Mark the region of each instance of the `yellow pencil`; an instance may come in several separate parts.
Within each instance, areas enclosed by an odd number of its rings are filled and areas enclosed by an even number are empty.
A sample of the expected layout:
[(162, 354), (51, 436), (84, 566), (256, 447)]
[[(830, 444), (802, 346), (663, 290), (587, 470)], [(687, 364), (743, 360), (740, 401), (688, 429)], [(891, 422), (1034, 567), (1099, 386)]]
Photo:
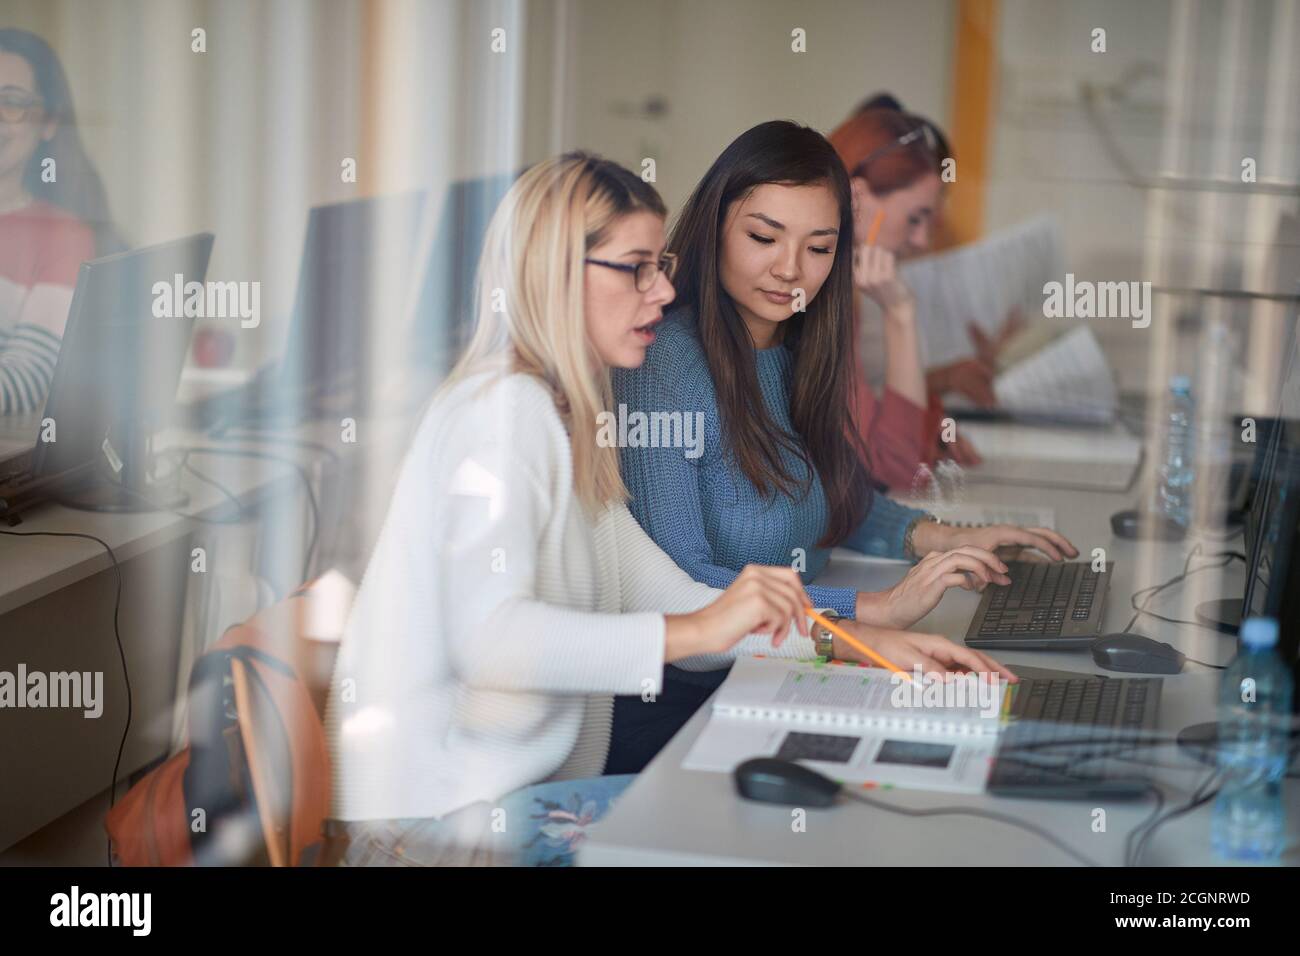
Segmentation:
[(905, 677), (911, 683), (913, 678), (900, 668), (895, 665), (863, 644), (837, 625), (820, 614), (809, 606), (804, 613), (832, 633), (846, 641), (852, 647), (884, 667)]
[(875, 244), (878, 234), (883, 223), (884, 213), (883, 208), (879, 208), (868, 230), (866, 241), (866, 245), (871, 246)]

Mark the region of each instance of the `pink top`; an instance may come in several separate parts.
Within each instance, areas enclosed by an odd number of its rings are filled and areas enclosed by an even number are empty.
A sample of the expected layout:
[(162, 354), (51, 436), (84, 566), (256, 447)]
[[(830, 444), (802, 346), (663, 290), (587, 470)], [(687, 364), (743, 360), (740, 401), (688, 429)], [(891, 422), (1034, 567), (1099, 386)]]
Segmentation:
[(0, 415), (34, 411), (42, 406), (52, 377), (80, 265), (95, 255), (94, 235), (90, 228), (69, 212), (38, 200), (22, 208), (0, 215)]
[(918, 471), (928, 458), (925, 440), (927, 410), (886, 386), (879, 400), (867, 378), (859, 354), (861, 338), (858, 333), (860, 318), (854, 314), (855, 381), (852, 397), (856, 422), (868, 454), (867, 464), (874, 478), (894, 490), (911, 491)]

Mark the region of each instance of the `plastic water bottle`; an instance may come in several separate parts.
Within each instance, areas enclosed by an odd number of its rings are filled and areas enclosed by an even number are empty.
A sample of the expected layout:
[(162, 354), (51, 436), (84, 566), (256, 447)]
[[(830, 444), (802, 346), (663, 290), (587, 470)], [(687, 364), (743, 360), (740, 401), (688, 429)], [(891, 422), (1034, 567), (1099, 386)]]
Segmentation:
[(1156, 507), (1159, 513), (1184, 527), (1188, 526), (1191, 518), (1194, 476), (1193, 456), (1194, 450), (1194, 405), (1191, 395), (1191, 382), (1187, 376), (1180, 375), (1171, 378), (1169, 408), (1164, 437), (1164, 454), (1159, 471)]
[(1212, 844), (1215, 854), (1226, 860), (1271, 861), (1279, 856), (1286, 839), (1285, 813), (1281, 797), (1282, 783), (1289, 762), (1290, 728), (1293, 687), (1291, 671), (1277, 655), (1278, 622), (1270, 618), (1251, 618), (1242, 623), (1241, 634), (1242, 650), (1225, 672), (1220, 694), (1218, 760), (1222, 781), (1212, 817)]

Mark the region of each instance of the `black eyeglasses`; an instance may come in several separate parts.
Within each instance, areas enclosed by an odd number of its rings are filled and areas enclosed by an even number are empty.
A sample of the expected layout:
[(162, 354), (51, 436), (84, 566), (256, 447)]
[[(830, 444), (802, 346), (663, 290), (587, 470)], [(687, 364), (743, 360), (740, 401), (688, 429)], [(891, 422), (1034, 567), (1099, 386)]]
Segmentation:
[(7, 124), (14, 124), (21, 123), (40, 108), (42, 101), (39, 97), (33, 97), (11, 94), (0, 97), (0, 120)]
[(917, 125), (894, 140), (868, 154), (853, 170), (852, 177), (862, 177), (870, 164), (881, 157), (899, 149), (905, 148), (914, 144), (920, 144), (941, 163), (950, 157), (946, 141), (938, 130), (930, 121), (920, 117), (915, 117)]
[(634, 281), (637, 291), (646, 292), (651, 290), (661, 271), (671, 283), (677, 264), (677, 256), (672, 253), (665, 253), (656, 260), (649, 260), (634, 264), (609, 261), (585, 257), (584, 262), (634, 274)]

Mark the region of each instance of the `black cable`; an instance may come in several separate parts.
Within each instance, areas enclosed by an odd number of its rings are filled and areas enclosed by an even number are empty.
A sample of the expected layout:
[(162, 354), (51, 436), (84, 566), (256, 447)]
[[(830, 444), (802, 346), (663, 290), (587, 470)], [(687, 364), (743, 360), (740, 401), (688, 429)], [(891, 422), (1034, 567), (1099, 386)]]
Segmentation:
[[(1198, 787), (1186, 804), (1169, 812), (1165, 817), (1150, 821), (1146, 826), (1146, 831), (1140, 840), (1133, 855), (1132, 865), (1136, 865), (1146, 845), (1153, 837), (1156, 830), (1171, 820), (1191, 812), (1218, 795), (1222, 787), (1217, 788), (1209, 792), (1205, 792), (1206, 788), (1221, 775), (1221, 770), (1216, 767)], [(1300, 743), (1288, 748), (1288, 765), (1294, 760), (1300, 748)], [(1300, 772), (1289, 772), (1284, 775), (1290, 777), (1300, 776)]]
[(1177, 744), (1177, 735), (1162, 735), (1156, 736), (1148, 735), (1134, 737), (1130, 739), (1101, 739), (1091, 740), (1087, 738), (1065, 739), (1046, 739), (1019, 743), (1007, 749), (1007, 753), (1022, 751), (1034, 750), (1045, 747), (1064, 746), (1076, 746), (1090, 743), (1106, 745), (1118, 745), (1130, 750), (1138, 747)]
[[(119, 618), (122, 592), (122, 575), (120, 565), (113, 550), (105, 541), (91, 534), (74, 532), (24, 531), (0, 530), (2, 535), (31, 537), (36, 536), (87, 539), (99, 544), (110, 558), (116, 575), (116, 588), (113, 613), (114, 634), (121, 664), (127, 699), (126, 719), (115, 760), (110, 786), (110, 810), (115, 806), (116, 784), (126, 741), (128, 737), (133, 713), (132, 693), (124, 647), (121, 639)], [(112, 868), (112, 840), (110, 835), (107, 846), (108, 866)]]
[(208, 437), (218, 441), (240, 441), (263, 442), (273, 440), (278, 443), (289, 444), (309, 450), (319, 452), (329, 457), (332, 462), (338, 462), (340, 457), (337, 451), (324, 444), (282, 433), (269, 427), (253, 425), (238, 426), (236, 434), (231, 434), (228, 428), (215, 428), (208, 432)]
[[(1158, 817), (1165, 804), (1164, 794), (1155, 783), (1148, 782), (1144, 789), (1155, 796), (1155, 805), (1150, 815), (1133, 829), (1125, 838), (1125, 866), (1135, 866), (1147, 841), (1154, 830), (1169, 820), (1200, 805), (1204, 800), (1173, 811), (1165, 818)], [(1102, 741), (1102, 745), (1119, 746), (1118, 752), (1097, 752), (1098, 748), (1082, 755), (1072, 755), (1071, 767), (1094, 760), (1105, 759), (1119, 759), (1149, 767), (1157, 766), (1149, 761), (1122, 757), (1122, 753), (1148, 746), (1174, 744), (1177, 738), (1168, 736), (1149, 736), (1128, 740)], [(1012, 754), (1047, 746), (1076, 746), (1092, 742), (1085, 740), (1045, 740), (1027, 743), (999, 752), (998, 759), (1016, 759)], [(1079, 776), (1059, 767), (1052, 767), (1053, 771), (1067, 777)], [(1164, 769), (1181, 771), (1188, 768), (1165, 765)], [(1030, 763), (1020, 758), (1020, 763)], [(1134, 850), (1134, 839), (1138, 841)]]
[[(220, 492), (237, 511), (236, 517), (228, 519), (213, 519), (164, 507), (159, 504), (159, 510), (166, 510), (183, 517), (210, 524), (238, 524), (248, 519), (248, 511), (237, 495), (224, 485), (204, 473), (200, 472), (188, 462), (190, 452), (182, 451), (171, 473), (178, 476), (180, 472), (187, 471), (197, 479)], [(157, 454), (156, 460), (165, 458), (177, 450), (167, 449)]]
[[(1160, 825), (1161, 821), (1157, 818), (1164, 806), (1165, 800), (1163, 792), (1152, 782), (1147, 782), (1142, 790), (1155, 796), (1155, 804), (1150, 815), (1125, 836), (1124, 866), (1135, 865), (1136, 860), (1141, 851), (1141, 842), (1136, 853), (1132, 853), (1133, 840), (1147, 828)], [(1084, 859), (1047, 834), (1030, 825), (1011, 818), (1002, 818), (1004, 822), (1027, 829), (1033, 829), (1079, 859)], [(1033, 749), (1034, 743), (999, 752), (998, 761), (1010, 759), (1014, 762), (1025, 763), (1036, 768), (1041, 765), (1010, 756), (1018, 750)], [(1108, 753), (1084, 754), (1070, 763), (1072, 768), (1080, 763), (1101, 759), (1127, 759)], [(1084, 781), (1089, 779), (1060, 767), (1052, 767), (1053, 771), (1061, 776)], [(1035, 742), (1035, 744), (1056, 745), (1085, 743), (1086, 741), (1058, 741)], [(1123, 749), (1132, 750), (1141, 745), (1116, 740), (1115, 744), (1127, 744)], [(1139, 763), (1148, 767), (1155, 766), (1146, 761), (1139, 761), (1135, 758), (1129, 758), (1129, 762)], [(1161, 738), (1151, 742), (1166, 743), (1170, 742)], [(1169, 769), (1182, 770), (1187, 768), (1170, 767)]]
[(153, 510), (171, 513), (185, 519), (212, 525), (229, 525), (238, 524), (246, 520), (243, 514), (230, 518), (211, 518), (172, 508), (158, 501), (154, 497), (119, 484), (115, 484), (116, 488), (150, 506)]
[[(1233, 551), (1217, 552), (1201, 555), (1202, 545), (1198, 542), (1187, 555), (1182, 572), (1178, 575), (1162, 583), (1139, 589), (1131, 596), (1130, 603), (1136, 610), (1138, 597), (1143, 595), (1147, 599), (1185, 579), (1188, 575), (1209, 569), (1224, 567), (1232, 560), (1248, 561), (1244, 553)], [(1215, 565), (1207, 565), (1191, 570), (1191, 561), (1198, 556), (1209, 558), (1224, 558), (1225, 560)], [(1198, 623), (1196, 622), (1175, 622), (1179, 623)], [(1148, 611), (1148, 615), (1157, 616)]]
[(302, 480), (309, 504), (312, 522), (312, 529), (304, 560), (304, 565), (301, 581), (306, 581), (312, 565), (320, 531), (320, 517), (318, 504), (310, 477), (302, 465), (293, 459), (258, 449), (250, 449), (196, 446), (171, 449), (189, 454), (202, 454), (225, 455), (275, 461), (288, 465), (294, 469)]
[[(1131, 595), (1130, 603), (1136, 612), (1120, 633), (1129, 633), (1140, 617), (1146, 615), (1168, 623), (1195, 626), (1207, 626), (1195, 621), (1188, 621), (1170, 618), (1147, 609), (1150, 602), (1156, 595), (1182, 582), (1189, 576), (1203, 571), (1225, 567), (1234, 560), (1248, 560), (1243, 553), (1232, 551), (1216, 552), (1200, 556), (1207, 558), (1224, 558), (1220, 562), (1191, 569), (1191, 561), (1200, 554), (1202, 544), (1198, 542), (1186, 557), (1182, 572), (1174, 577), (1162, 583), (1137, 590)], [(1219, 665), (1204, 664), (1210, 667), (1219, 667)], [(1143, 603), (1138, 605), (1139, 597)], [(1205, 663), (1199, 661), (1193, 663)]]
[(1051, 843), (1059, 849), (1085, 865), (1095, 867), (1100, 865), (1075, 850), (1043, 828), (1008, 815), (976, 808), (952, 807), (942, 807), (919, 810), (898, 806), (875, 800), (857, 791), (846, 787), (842, 792), (851, 798), (878, 809), (913, 817), (923, 817), (947, 815), (963, 815), (979, 817), (1007, 824), (1034, 834)]
[[(1132, 857), (1131, 865), (1136, 865), (1143, 851), (1158, 829), (1171, 820), (1195, 810), (1218, 795), (1222, 786), (1206, 793), (1206, 788), (1220, 776), (1221, 770), (1216, 767), (1199, 785), (1187, 803), (1170, 811), (1165, 817), (1154, 819), (1145, 824), (1145, 831), (1138, 843)], [(1293, 760), (1300, 745), (1289, 748), (1288, 764)], [(1295, 772), (1284, 775), (1288, 777), (1298, 776)]]
[(1171, 810), (1162, 817), (1148, 821), (1144, 826), (1144, 831), (1134, 847), (1129, 865), (1133, 866), (1137, 865), (1145, 848), (1158, 829), (1171, 820), (1189, 813), (1217, 796), (1219, 789), (1203, 792), (1219, 775), (1217, 767), (1199, 786), (1187, 803)]
[(186, 461), (180, 466), (198, 480), (216, 489), (237, 509), (239, 520), (244, 520), (246, 516), (246, 509), (238, 497), (225, 486), (209, 476), (200, 472)]
[[(237, 427), (237, 434), (230, 434), (228, 427), (213, 428), (207, 435), (217, 441), (239, 441), (264, 442), (273, 440), (280, 443), (288, 443), (305, 450), (319, 452), (328, 457), (332, 464), (336, 464), (341, 460), (338, 452), (325, 444), (274, 431), (270, 427), (256, 424), (248, 424)], [(310, 557), (307, 566), (304, 570), (304, 581), (310, 569)], [(314, 543), (309, 549), (309, 554), (314, 548)], [(318, 539), (318, 531), (313, 537)]]
[[(1198, 787), (1187, 804), (1169, 811), (1164, 817), (1158, 816), (1164, 807), (1165, 799), (1162, 791), (1153, 783), (1148, 783), (1145, 789), (1156, 797), (1156, 804), (1149, 816), (1125, 837), (1125, 866), (1136, 866), (1143, 852), (1157, 830), (1168, 822), (1201, 806), (1219, 793), (1218, 789), (1207, 794), (1202, 792), (1220, 773), (1216, 768)], [(999, 755), (999, 759), (1006, 759), (1019, 750), (1028, 750), (1043, 746), (1078, 745), (1087, 741), (1039, 741), (1019, 746)], [(1140, 761), (1135, 758), (1125, 758), (1114, 753), (1095, 753), (1084, 755), (1072, 762), (1071, 766), (1097, 759), (1120, 759), (1148, 766), (1155, 766), (1146, 761)], [(1154, 744), (1166, 744), (1172, 742), (1174, 738), (1155, 738), (1145, 741), (1140, 738), (1136, 741), (1113, 741), (1117, 745), (1123, 745), (1120, 752)], [(1053, 767), (1054, 771), (1068, 777), (1073, 775), (1069, 771)], [(1170, 766), (1164, 769), (1183, 770), (1188, 768)]]
[[(1158, 823), (1160, 814), (1164, 807), (1165, 799), (1162, 791), (1154, 784), (1150, 784), (1148, 790), (1156, 795), (1155, 805), (1150, 815), (1125, 836), (1124, 866), (1135, 866), (1140, 855), (1142, 845), (1142, 837), (1137, 836)], [(1137, 849), (1134, 853), (1135, 838)]]
[[(1042, 740), (1011, 746), (999, 751), (999, 757), (1040, 750), (1047, 747), (1089, 747), (1081, 752), (1070, 752), (1059, 755), (1061, 759), (1069, 759), (1072, 765), (1077, 762), (1085, 763), (1096, 760), (1115, 759), (1164, 770), (1183, 771), (1190, 768), (1168, 764), (1156, 764), (1149, 761), (1122, 755), (1150, 747), (1176, 745), (1177, 737), (1170, 737), (1098, 740), (1081, 739), (1071, 740)], [(1058, 756), (1049, 752), (1045, 756), (1049, 757)], [(1022, 759), (1021, 763), (1030, 763)]]

